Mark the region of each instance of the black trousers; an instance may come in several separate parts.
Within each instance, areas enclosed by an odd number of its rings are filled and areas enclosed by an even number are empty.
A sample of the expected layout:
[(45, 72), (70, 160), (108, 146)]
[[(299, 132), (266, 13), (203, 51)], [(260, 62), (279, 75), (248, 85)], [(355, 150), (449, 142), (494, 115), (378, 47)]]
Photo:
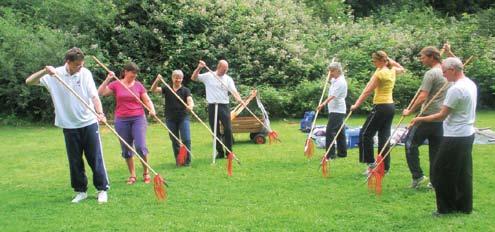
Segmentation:
[[(394, 115), (395, 106), (392, 102), (391, 104), (378, 104), (374, 106), (371, 112), (368, 116), (360, 131), (359, 140), (359, 158), (360, 162), (366, 163), (370, 164), (375, 162), (374, 153), (373, 143), (373, 139), (374, 135), (378, 132), (378, 152), (380, 152), (385, 145), (386, 142), (390, 136), (392, 122)], [(390, 154), (384, 159), (385, 170), (389, 170), (390, 166)], [(389, 144), (382, 155), (386, 154), (390, 148)]]
[(109, 189), (109, 184), (102, 154), (99, 132), (99, 127), (97, 123), (85, 127), (74, 129), (63, 129), (69, 165), (72, 189), (77, 192), (87, 192), (87, 178), (85, 172), (84, 162), (82, 157), (84, 152), (85, 158), (93, 173), (93, 183), (96, 189), (100, 191)]
[[(218, 104), (217, 125), (217, 131), (216, 135), (225, 145), (230, 151), (234, 151), (232, 149), (233, 139), (231, 123), (230, 116), (230, 110), (228, 104)], [(210, 129), (211, 127), (213, 132), (214, 130), (215, 104), (208, 104), (208, 109)], [(222, 158), (226, 155), (223, 146), (216, 140), (217, 157)], [(221, 122), (223, 129), (223, 134), (220, 133), (219, 126)]]
[(443, 137), (440, 147), (433, 164), (433, 168), (434, 180), (433, 184), (435, 188), (437, 208), (439, 213), (450, 213), (455, 212), (472, 213), (472, 207), (473, 188), (472, 181), (473, 176), (472, 169), (472, 150), (474, 138), (474, 134), (466, 137)]
[[(329, 113), (327, 126), (326, 129), (326, 151), (337, 134), (336, 144), (338, 152), (337, 155), (340, 157), (347, 157), (347, 145), (345, 133), (344, 129), (337, 135), (338, 130), (339, 130), (343, 123), (346, 115), (341, 113)], [(330, 150), (326, 158), (336, 158), (335, 149), (335, 144)]]
[(442, 140), (443, 134), (443, 127), (442, 122), (424, 122), (414, 126), (409, 130), (406, 140), (405, 145), (405, 152), (408, 166), (412, 175), (412, 178), (415, 179), (419, 178), (423, 176), (423, 171), (420, 166), (419, 151), (419, 146), (421, 146), (426, 139), (428, 139), (429, 151), (429, 158), (430, 164), (429, 168), (430, 172), (429, 171), (430, 181), (435, 177), (432, 174), (432, 164), (439, 147)]

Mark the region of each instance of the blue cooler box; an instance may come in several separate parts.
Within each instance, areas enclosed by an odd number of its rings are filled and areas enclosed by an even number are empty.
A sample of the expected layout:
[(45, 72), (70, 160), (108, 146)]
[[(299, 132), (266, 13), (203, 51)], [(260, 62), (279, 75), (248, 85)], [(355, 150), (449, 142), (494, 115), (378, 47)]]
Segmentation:
[(359, 141), (359, 137), (360, 129), (362, 128), (356, 128), (352, 129), (346, 129), (345, 132), (346, 137), (347, 141), (347, 148), (353, 148), (358, 146)]

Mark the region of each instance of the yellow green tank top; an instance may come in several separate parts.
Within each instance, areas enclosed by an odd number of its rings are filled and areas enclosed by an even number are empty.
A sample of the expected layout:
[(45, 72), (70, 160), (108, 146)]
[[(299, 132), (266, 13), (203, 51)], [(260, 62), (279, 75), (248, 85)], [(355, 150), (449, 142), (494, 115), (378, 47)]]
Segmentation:
[(387, 67), (382, 67), (384, 68), (378, 69), (376, 70), (374, 75), (378, 78), (378, 86), (374, 91), (373, 105), (374, 104), (384, 104), (393, 103), (393, 90), (395, 83), (396, 77), (395, 70), (391, 69)]

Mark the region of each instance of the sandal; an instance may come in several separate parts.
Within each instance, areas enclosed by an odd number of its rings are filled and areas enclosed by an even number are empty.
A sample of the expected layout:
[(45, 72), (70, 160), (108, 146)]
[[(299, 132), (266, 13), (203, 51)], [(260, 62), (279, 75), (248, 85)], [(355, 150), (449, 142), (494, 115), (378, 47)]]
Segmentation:
[(130, 176), (127, 181), (127, 184), (130, 185), (134, 184), (136, 181), (136, 177), (134, 176)]
[(146, 174), (143, 174), (143, 180), (145, 184), (149, 184), (151, 181), (150, 175), (148, 173), (144, 173)]

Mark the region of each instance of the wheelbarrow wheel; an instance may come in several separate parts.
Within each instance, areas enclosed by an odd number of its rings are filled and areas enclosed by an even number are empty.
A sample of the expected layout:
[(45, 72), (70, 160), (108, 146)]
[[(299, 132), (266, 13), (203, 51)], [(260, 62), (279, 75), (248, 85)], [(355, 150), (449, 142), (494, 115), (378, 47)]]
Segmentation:
[(264, 135), (262, 134), (256, 134), (253, 139), (253, 141), (257, 144), (264, 144), (266, 143), (266, 139)]

